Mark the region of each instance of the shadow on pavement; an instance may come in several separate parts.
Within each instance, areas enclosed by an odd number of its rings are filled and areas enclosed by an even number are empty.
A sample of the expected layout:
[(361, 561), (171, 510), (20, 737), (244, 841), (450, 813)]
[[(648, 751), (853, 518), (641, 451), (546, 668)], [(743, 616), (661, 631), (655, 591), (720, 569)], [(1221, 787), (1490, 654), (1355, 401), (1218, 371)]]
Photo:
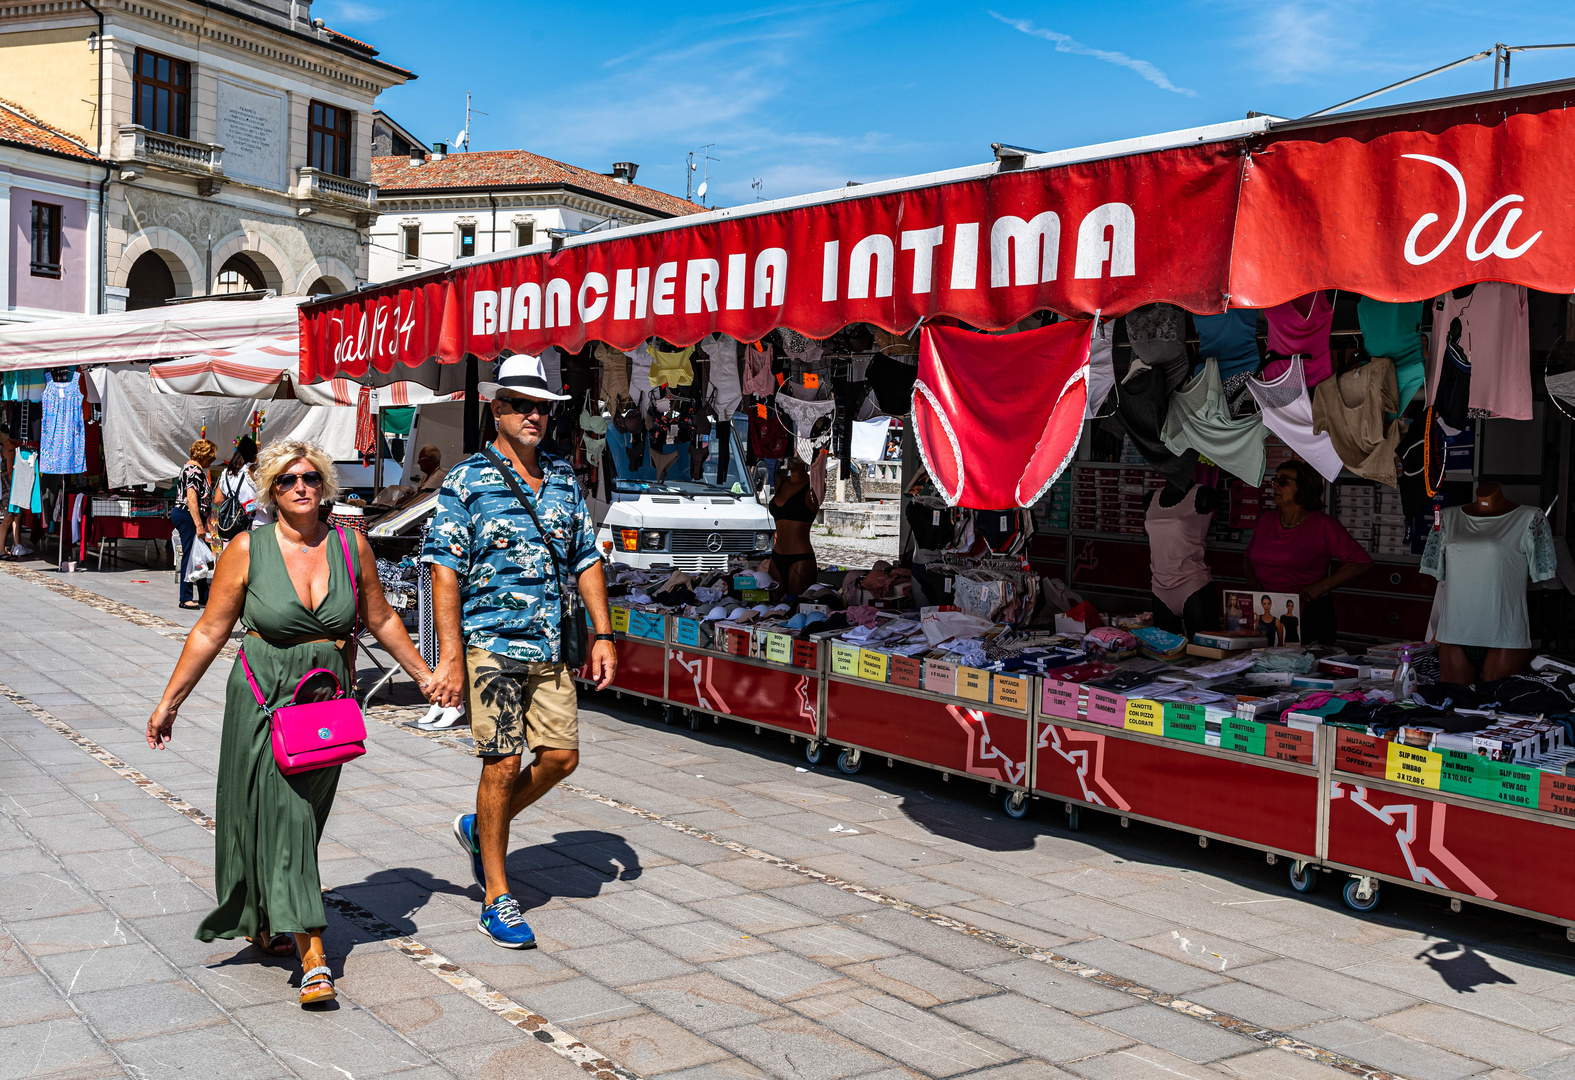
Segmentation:
[(1474, 993), (1478, 986), (1493, 984), (1515, 985), (1516, 980), (1494, 969), (1487, 958), (1465, 945), (1450, 941), (1441, 941), (1418, 953), (1415, 958), (1424, 962), (1456, 993)]

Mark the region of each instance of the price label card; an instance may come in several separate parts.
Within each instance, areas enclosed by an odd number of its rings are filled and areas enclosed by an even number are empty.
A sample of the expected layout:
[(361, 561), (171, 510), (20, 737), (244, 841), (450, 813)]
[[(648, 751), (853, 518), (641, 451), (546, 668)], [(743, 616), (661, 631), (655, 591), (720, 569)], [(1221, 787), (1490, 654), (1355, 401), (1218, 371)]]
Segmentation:
[(1310, 764), (1315, 762), (1314, 732), (1277, 723), (1267, 723), (1266, 728), (1266, 743), (1265, 756), (1279, 760)]
[(933, 693), (948, 696), (956, 696), (957, 665), (943, 660), (926, 659), (924, 663), (924, 673), (923, 688)]
[(805, 373), (803, 376), (803, 385), (808, 389), (818, 389), (820, 384), (819, 376), (815, 373)]
[(1477, 753), (1450, 749), (1440, 751), (1441, 765), (1440, 790), (1452, 793), (1487, 799), (1496, 799), (1500, 785), (1498, 768), (1488, 757)]
[(1029, 697), (1029, 680), (1025, 678), (996, 674), (992, 680), (992, 703), (997, 706), (1020, 711), (1027, 708)]
[(1086, 719), (1116, 727), (1125, 727), (1126, 696), (1106, 690), (1088, 686), (1086, 702)]
[(791, 664), (793, 639), (791, 635), (776, 633), (766, 633), (765, 638), (765, 658), (769, 661), (784, 664)]
[(758, 417), (762, 420), (768, 418), (768, 410), (766, 405), (762, 403), (756, 404), (756, 412)]
[(1205, 740), (1206, 720), (1204, 707), (1195, 703), (1163, 702), (1163, 732), (1165, 736), (1193, 743), (1202, 744)]
[(1564, 816), (1575, 816), (1575, 778), (1548, 774), (1541, 776), (1539, 799), (1539, 809)]
[(1372, 776), (1384, 776), (1387, 772), (1388, 761), (1386, 740), (1362, 733), (1346, 730), (1336, 730), (1335, 768), (1342, 771)]
[(614, 632), (627, 633), (629, 629), (630, 613), (628, 608), (612, 607), (610, 612), (612, 625)]
[(1539, 805), (1540, 793), (1541, 771), (1535, 767), (1506, 763), (1496, 763), (1500, 777), (1500, 785), (1495, 801), (1518, 806), (1535, 808)]
[(1043, 712), (1052, 716), (1075, 719), (1079, 713), (1082, 688), (1080, 684), (1058, 680), (1047, 677), (1043, 680), (1041, 707)]
[(923, 662), (916, 658), (893, 655), (890, 662), (890, 682), (894, 685), (912, 689), (920, 689), (922, 685)]
[(1391, 781), (1421, 788), (1436, 790), (1440, 788), (1442, 761), (1441, 754), (1391, 741), (1387, 748), (1387, 763), (1386, 778)]
[(1259, 721), (1237, 717), (1230, 717), (1221, 726), (1221, 748), (1261, 756), (1265, 755), (1266, 745), (1266, 725)]
[(984, 703), (989, 703), (990, 674), (980, 669), (959, 665), (957, 671), (955, 696), (968, 700)]
[(630, 615), (630, 623), (629, 634), (649, 639), (661, 639), (664, 635), (664, 615), (632, 611)]
[(698, 621), (685, 618), (676, 618), (674, 622), (674, 640), (676, 644), (696, 648), (700, 647), (700, 626)]
[(814, 668), (818, 661), (818, 646), (816, 642), (794, 639), (792, 650), (792, 665), (808, 668)]
[(841, 642), (833, 641), (831, 645), (831, 666), (833, 674), (852, 677), (856, 677), (859, 673), (859, 657), (860, 651), (858, 647)]
[(859, 676), (867, 680), (884, 683), (888, 681), (889, 655), (884, 653), (867, 649), (861, 649), (859, 656)]
[(1127, 699), (1124, 725), (1124, 729), (1155, 735), (1162, 735), (1164, 726), (1163, 707), (1159, 702), (1146, 699)]

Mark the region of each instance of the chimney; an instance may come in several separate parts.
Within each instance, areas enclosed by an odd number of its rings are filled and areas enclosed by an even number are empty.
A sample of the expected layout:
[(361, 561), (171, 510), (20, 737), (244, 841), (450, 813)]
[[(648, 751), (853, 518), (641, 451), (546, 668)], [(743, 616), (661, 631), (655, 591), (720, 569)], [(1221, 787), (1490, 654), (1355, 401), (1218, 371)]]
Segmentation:
[(447, 144), (442, 142), (434, 142), (432, 145), (431, 160), (436, 161), (441, 161), (446, 158)]
[(614, 162), (612, 168), (612, 178), (618, 183), (629, 184), (633, 182), (639, 168), (638, 164), (631, 162)]
[(423, 164), (425, 159), (425, 154), (422, 147), (414, 145), (410, 147), (409, 156), (409, 167), (417, 167)]

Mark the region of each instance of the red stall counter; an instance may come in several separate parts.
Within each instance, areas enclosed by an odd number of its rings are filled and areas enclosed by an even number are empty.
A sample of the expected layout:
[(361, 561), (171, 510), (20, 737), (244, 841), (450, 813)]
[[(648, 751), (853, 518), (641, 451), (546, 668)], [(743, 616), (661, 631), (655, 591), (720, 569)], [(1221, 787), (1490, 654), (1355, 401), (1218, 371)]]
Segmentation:
[(819, 718), (820, 677), (815, 667), (787, 665), (732, 655), (720, 651), (675, 646), (667, 649), (667, 693), (670, 704), (755, 725), (777, 729), (818, 742), (821, 737)]
[(1037, 795), (1089, 806), (1310, 861), (1318, 852), (1320, 779), (1317, 765), (1286, 762), (1200, 745), (1162, 736), (1146, 736), (1114, 727), (1058, 719), (1037, 722), (1033, 791)]
[(977, 702), (949, 698), (872, 681), (827, 676), (825, 740), (836, 745), (932, 767), (945, 772), (971, 776), (1017, 790), (1026, 790), (1029, 782), (1029, 716), (982, 706)]
[(1371, 874), (1416, 887), (1452, 893), (1470, 901), (1562, 921), (1575, 919), (1575, 821), (1554, 813), (1518, 809), (1468, 797), (1414, 790), (1395, 783), (1341, 774), (1329, 784), (1327, 864), (1356, 873)]

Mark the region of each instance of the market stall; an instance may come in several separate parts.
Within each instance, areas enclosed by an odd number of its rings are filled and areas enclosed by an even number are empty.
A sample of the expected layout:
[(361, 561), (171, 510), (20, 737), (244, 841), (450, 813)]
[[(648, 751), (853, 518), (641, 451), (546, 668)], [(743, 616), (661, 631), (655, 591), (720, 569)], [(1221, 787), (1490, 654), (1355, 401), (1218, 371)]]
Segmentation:
[(903, 539), (900, 559), (789, 593), (784, 584), (807, 550), (747, 551), (714, 534), (727, 567), (686, 572), (664, 528), (626, 528), (607, 542), (657, 557), (612, 574), (620, 694), (806, 739), (811, 762), (833, 747), (845, 772), (882, 757), (988, 783), (1016, 816), (1036, 797), (1064, 808), (1074, 828), (1085, 810), (1155, 822), (1288, 859), (1292, 888), (1314, 888), (1323, 869), (1350, 875), (1345, 901), (1366, 910), (1390, 880), (1575, 926), (1575, 917), (1527, 851), (1569, 844), (1565, 772), (1575, 761), (1575, 689), (1556, 655), (1571, 645), (1566, 526), (1572, 476), (1568, 417), (1553, 405), (1575, 277), (1575, 204), (1563, 183), (1575, 156), (1567, 105), (1575, 84), (1556, 84), (1290, 123), (1267, 118), (1048, 155), (999, 153), (996, 164), (704, 214), (502, 254), (302, 308), (302, 380), (439, 382), (508, 352), (551, 353), (577, 409), (554, 429), (588, 487), (609, 491), (604, 456), (650, 468), (664, 498), (687, 499), (681, 475), (710, 469), (701, 432), (747, 420), (749, 465), (783, 532), (814, 517), (801, 474), (851, 442), (851, 423), (883, 415), (903, 418)]

